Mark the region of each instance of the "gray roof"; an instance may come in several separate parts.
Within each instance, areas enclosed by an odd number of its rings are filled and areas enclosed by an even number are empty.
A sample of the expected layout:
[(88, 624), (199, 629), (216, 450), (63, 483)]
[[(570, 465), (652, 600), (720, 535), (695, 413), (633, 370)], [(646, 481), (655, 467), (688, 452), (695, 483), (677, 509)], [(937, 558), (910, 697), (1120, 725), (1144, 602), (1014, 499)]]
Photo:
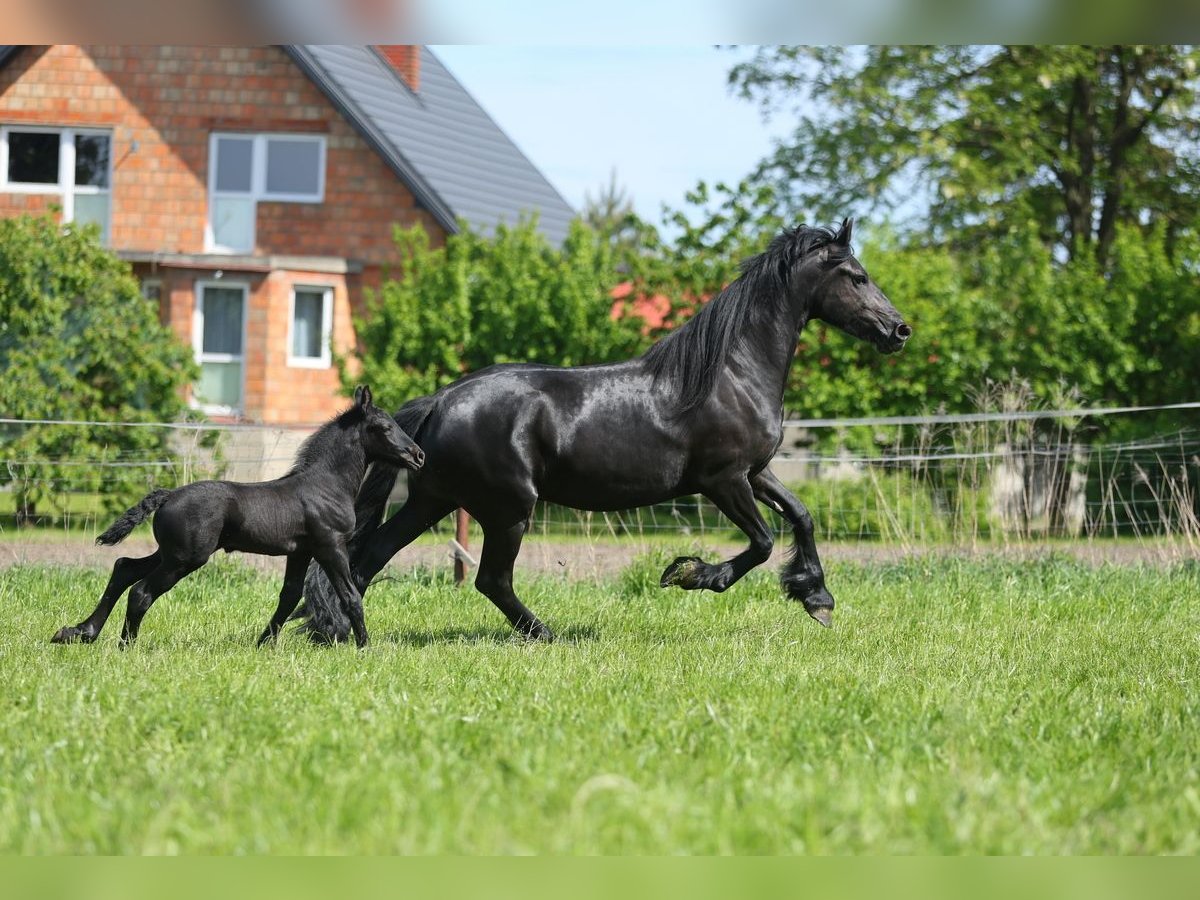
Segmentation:
[[(428, 48), (420, 48), (420, 93), (414, 92), (373, 48), (360, 46), (292, 45), (284, 48), (412, 190), (417, 201), (448, 231), (457, 231), (459, 217), (486, 234), (499, 222), (514, 223), (523, 215), (538, 213), (540, 230), (553, 244), (561, 244), (576, 212)], [(0, 65), (20, 47), (0, 44)]]
[(457, 231), (457, 217), (487, 233), (499, 222), (514, 223), (523, 215), (538, 213), (540, 229), (553, 244), (561, 243), (576, 212), (427, 47), (420, 48), (420, 91), (415, 93), (373, 48), (360, 46), (293, 45), (286, 48), (290, 55), (413, 190), (418, 202), (449, 230)]

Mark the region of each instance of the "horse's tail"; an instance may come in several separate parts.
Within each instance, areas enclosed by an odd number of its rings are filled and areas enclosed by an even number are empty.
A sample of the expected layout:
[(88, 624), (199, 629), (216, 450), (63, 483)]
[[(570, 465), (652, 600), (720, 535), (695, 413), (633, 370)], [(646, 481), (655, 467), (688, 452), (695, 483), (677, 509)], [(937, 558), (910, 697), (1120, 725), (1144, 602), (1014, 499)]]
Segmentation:
[[(324, 571), (313, 562), (306, 576), (304, 592), (305, 601), (290, 618), (304, 618), (299, 630), (306, 632), (313, 641), (319, 643), (333, 643), (348, 640), (351, 622), (340, 604)], [(348, 547), (352, 568), (361, 556), (362, 548), (382, 523), (388, 501), (400, 471), (393, 465), (376, 462), (371, 465), (357, 493), (355, 504), (356, 525)], [(393, 416), (398, 425), (419, 444), (419, 433), (435, 402), (431, 395), (409, 401)]]
[(156, 489), (148, 494), (137, 504), (126, 511), (104, 532), (96, 538), (96, 544), (101, 545), (115, 545), (121, 542), (135, 527), (153, 514), (167, 499), (174, 492), (166, 489)]

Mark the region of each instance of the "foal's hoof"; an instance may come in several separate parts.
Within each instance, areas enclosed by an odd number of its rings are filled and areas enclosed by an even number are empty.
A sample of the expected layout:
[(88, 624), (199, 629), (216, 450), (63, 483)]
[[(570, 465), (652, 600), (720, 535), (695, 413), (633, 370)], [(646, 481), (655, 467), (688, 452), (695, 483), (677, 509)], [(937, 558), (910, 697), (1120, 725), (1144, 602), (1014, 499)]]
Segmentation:
[(687, 589), (695, 586), (699, 569), (703, 565), (703, 561), (697, 557), (681, 557), (676, 558), (664, 571), (660, 579), (660, 587), (678, 586)]
[(95, 638), (95, 634), (88, 630), (80, 628), (79, 626), (65, 626), (57, 631), (51, 639), (51, 643), (61, 644), (82, 643), (89, 644), (93, 642)]

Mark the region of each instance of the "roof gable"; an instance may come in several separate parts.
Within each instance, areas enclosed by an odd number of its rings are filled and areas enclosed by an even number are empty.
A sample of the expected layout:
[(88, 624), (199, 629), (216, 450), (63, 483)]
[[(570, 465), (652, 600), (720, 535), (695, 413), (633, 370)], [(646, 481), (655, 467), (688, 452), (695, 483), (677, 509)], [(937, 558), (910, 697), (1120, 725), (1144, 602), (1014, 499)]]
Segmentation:
[(456, 231), (458, 217), (481, 231), (488, 232), (498, 223), (514, 223), (522, 216), (537, 212), (541, 232), (556, 245), (564, 240), (575, 211), (426, 46), (420, 48), (421, 91), (415, 94), (373, 48), (358, 46), (296, 45), (286, 48), (292, 57), (412, 188), (417, 198), (448, 230)]

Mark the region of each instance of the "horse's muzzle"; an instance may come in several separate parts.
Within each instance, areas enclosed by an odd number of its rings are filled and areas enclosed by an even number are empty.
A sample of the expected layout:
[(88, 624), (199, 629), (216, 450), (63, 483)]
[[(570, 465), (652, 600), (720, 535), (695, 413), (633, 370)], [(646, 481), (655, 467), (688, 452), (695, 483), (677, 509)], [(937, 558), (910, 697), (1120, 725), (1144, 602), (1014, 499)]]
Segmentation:
[(886, 337), (877, 344), (879, 350), (884, 353), (894, 353), (903, 348), (913, 332), (912, 328), (906, 323), (898, 322), (891, 330)]
[(402, 462), (406, 467), (415, 471), (421, 469), (425, 461), (425, 453), (418, 447), (414, 445), (404, 450), (401, 455)]

